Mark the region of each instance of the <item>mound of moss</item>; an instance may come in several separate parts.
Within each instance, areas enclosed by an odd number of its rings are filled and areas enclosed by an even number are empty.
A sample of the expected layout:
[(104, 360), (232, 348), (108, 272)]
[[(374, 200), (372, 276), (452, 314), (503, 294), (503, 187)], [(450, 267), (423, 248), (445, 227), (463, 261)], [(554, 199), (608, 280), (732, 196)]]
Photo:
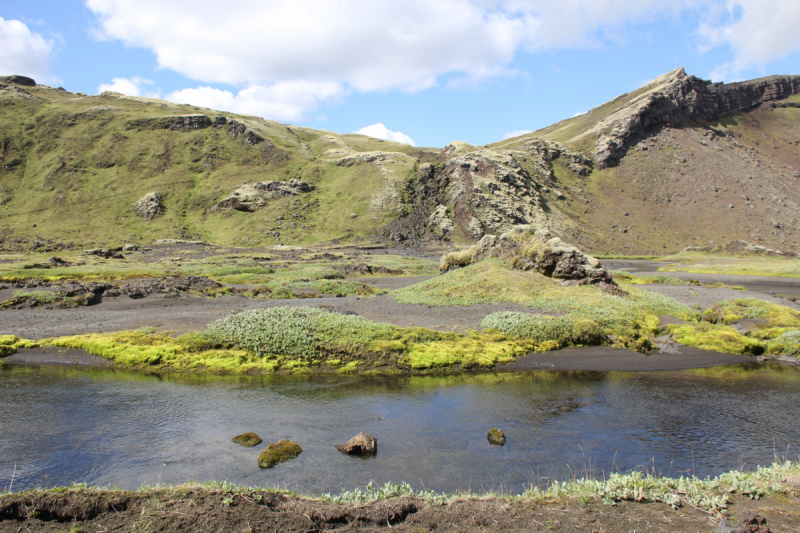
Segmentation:
[(800, 312), (788, 307), (752, 298), (740, 298), (720, 302), (702, 314), (702, 323), (676, 326), (669, 326), (669, 331), (677, 342), (689, 346), (728, 353), (788, 355), (800, 355)]
[(292, 441), (282, 439), (275, 443), (270, 443), (266, 449), (258, 456), (258, 464), (260, 468), (270, 468), (282, 462), (287, 461), (296, 457), (302, 453), (302, 448), (296, 443)]
[(694, 311), (670, 298), (625, 284), (621, 285), (628, 294), (624, 297), (599, 290), (590, 285), (563, 285), (556, 280), (535, 272), (512, 269), (496, 257), (461, 268), (412, 286), (392, 292), (398, 302), (432, 305), (469, 305), (481, 303), (515, 303), (538, 309), (554, 316), (534, 318), (525, 313), (504, 313), (487, 316), (480, 326), (495, 329), (515, 339), (530, 339), (537, 343), (546, 343), (549, 350), (571, 345), (607, 344), (644, 351), (652, 348), (654, 336), (658, 333), (660, 325), (659, 315), (673, 316), (685, 320), (695, 320), (699, 317)]
[(232, 438), (232, 442), (236, 443), (244, 447), (253, 447), (263, 442), (261, 438), (257, 434), (253, 432), (250, 432), (239, 435)]

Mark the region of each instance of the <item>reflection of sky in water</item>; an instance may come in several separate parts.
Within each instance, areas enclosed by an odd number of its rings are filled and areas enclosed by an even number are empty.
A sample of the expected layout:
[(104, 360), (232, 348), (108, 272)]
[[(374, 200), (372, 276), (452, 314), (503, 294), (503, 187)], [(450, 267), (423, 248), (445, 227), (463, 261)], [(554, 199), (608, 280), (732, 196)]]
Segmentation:
[[(739, 467), (771, 463), (775, 452), (795, 458), (800, 440), (800, 422), (796, 407), (800, 402), (800, 371), (779, 366), (739, 367), (678, 372), (630, 373), (539, 372), (516, 374), (380, 379), (285, 377), (281, 378), (243, 377), (157, 376), (110, 370), (17, 367), (0, 369), (0, 488), (8, 485), (16, 464), (14, 489), (79, 482), (135, 488), (144, 483), (176, 483), (214, 478), (247, 485), (274, 486), (313, 493), (365, 486), (366, 482), (407, 481), (413, 485), (442, 491), (499, 488), (517, 492), (530, 482), (592, 471), (597, 474), (646, 466), (664, 473), (686, 472), (704, 476)], [(283, 438), (295, 439), (305, 450), (297, 459), (273, 469), (259, 470), (255, 458), (267, 443)], [(365, 460), (344, 456), (332, 447), (363, 430), (377, 436), (380, 445), (377, 457)], [(266, 442), (255, 449), (241, 448), (228, 440), (236, 434), (255, 430)], [(489, 446), (485, 436), (491, 426), (503, 429), (509, 440), (504, 448)]]

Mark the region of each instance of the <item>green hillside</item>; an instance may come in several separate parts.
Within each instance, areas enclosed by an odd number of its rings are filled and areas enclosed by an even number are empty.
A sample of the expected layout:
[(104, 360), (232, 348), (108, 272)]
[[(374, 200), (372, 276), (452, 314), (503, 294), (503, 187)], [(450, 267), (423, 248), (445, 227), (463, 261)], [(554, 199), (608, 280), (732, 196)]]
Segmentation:
[[(377, 229), (396, 217), (401, 206), (399, 192), (413, 172), (420, 149), (358, 135), (343, 135), (290, 126), (252, 116), (242, 116), (156, 100), (106, 93), (92, 97), (43, 86), (21, 88), (9, 86), (0, 92), (0, 234), (9, 243), (19, 240), (91, 246), (163, 238), (186, 238), (249, 246), (282, 243), (307, 243), (374, 234)], [(243, 183), (300, 178), (315, 188), (306, 194), (275, 199), (256, 212), (243, 212), (232, 209), (208, 210)], [(136, 215), (130, 205), (152, 190), (163, 195), (164, 214), (149, 221)], [(358, 155), (378, 150), (388, 153), (384, 166), (359, 159)], [(214, 124), (216, 117), (225, 117), (225, 124)]]

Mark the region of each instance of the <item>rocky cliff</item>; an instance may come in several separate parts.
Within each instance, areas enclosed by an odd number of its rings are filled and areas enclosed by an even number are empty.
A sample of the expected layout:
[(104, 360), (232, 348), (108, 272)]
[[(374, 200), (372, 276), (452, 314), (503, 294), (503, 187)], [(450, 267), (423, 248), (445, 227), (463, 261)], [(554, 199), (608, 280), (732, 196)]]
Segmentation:
[(657, 79), (646, 86), (644, 92), (618, 111), (599, 122), (583, 135), (598, 136), (594, 154), (595, 160), (601, 169), (614, 164), (652, 128), (665, 125), (682, 125), (691, 120), (715, 120), (724, 115), (753, 108), (767, 102), (783, 99), (800, 93), (800, 76), (773, 76), (756, 80), (730, 84), (714, 83), (687, 74), (680, 68)]

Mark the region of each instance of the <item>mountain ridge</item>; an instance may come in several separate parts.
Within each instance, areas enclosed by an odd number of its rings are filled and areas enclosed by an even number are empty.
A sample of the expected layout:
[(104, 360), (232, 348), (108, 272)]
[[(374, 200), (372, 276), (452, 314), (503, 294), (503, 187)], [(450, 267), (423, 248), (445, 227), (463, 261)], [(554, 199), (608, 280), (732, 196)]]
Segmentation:
[[(733, 84), (713, 84), (676, 69), (587, 113), (530, 134), (480, 147), (456, 141), (442, 149), (418, 148), (359, 135), (308, 129), (248, 116), (108, 92), (93, 97), (0, 77), (0, 246), (4, 250), (69, 247), (182, 237), (240, 246), (325, 242), (334, 239), (414, 246), (429, 242), (474, 242), (486, 234), (499, 234), (521, 223), (546, 227), (594, 253), (653, 254), (733, 240), (756, 241), (771, 248), (797, 250), (800, 218), (795, 169), (800, 169), (800, 76), (775, 76)], [(716, 193), (700, 207), (683, 203), (687, 187), (704, 193), (713, 186)], [(131, 206), (155, 193), (161, 202), (142, 217)], [(760, 143), (777, 141), (781, 147), (767, 150)]]

